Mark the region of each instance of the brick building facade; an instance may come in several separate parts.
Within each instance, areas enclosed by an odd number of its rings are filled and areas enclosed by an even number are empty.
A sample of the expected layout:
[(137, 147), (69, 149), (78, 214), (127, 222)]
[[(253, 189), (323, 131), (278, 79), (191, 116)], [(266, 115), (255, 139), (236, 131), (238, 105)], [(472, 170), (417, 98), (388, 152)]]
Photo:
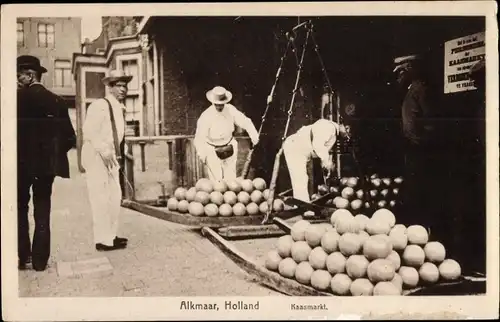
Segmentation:
[(76, 91), (76, 85), (74, 81), (71, 68), (73, 52), (80, 52), (81, 34), (81, 18), (71, 17), (65, 18), (31, 17), (29, 18), (17, 18), (17, 47), (18, 55), (32, 55), (38, 57), (43, 65), (48, 71), (42, 76), (42, 83), (50, 90), (68, 100), (70, 107), (74, 107), (74, 102)]

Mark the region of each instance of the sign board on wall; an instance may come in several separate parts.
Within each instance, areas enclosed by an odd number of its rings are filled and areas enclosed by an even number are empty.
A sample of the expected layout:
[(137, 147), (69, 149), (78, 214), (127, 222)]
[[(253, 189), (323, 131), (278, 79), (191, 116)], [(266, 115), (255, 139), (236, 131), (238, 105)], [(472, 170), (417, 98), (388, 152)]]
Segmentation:
[(445, 42), (444, 51), (445, 49), (444, 58), (445, 67), (444, 65), (444, 93), (451, 93), (467, 91), (476, 89), (468, 74), (471, 67), (480, 60), (485, 57), (485, 33), (483, 32), (478, 33), (455, 39)]

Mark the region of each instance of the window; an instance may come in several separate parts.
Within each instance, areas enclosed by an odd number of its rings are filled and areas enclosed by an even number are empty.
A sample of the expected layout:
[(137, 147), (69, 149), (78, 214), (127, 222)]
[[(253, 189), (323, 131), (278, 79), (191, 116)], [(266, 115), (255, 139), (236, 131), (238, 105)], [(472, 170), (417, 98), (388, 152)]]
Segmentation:
[(17, 42), (18, 46), (24, 46), (24, 23), (22, 22), (17, 22)]
[(88, 98), (95, 98), (95, 99), (103, 97), (106, 95), (105, 87), (101, 81), (105, 77), (105, 73), (99, 72), (88, 71), (84, 73), (85, 89), (85, 96)]
[(52, 24), (39, 23), (38, 26), (38, 41), (39, 47), (54, 47), (55, 39), (55, 32), (54, 25)]
[(139, 121), (140, 119), (140, 110), (141, 112), (139, 98), (138, 96), (128, 96), (126, 99), (125, 104), (126, 108), (125, 119), (127, 122), (132, 121)]
[(126, 60), (122, 61), (122, 68), (126, 75), (129, 75), (134, 76), (129, 84), (128, 89), (133, 91), (138, 90), (139, 90), (139, 86), (138, 67), (137, 61), (138, 60), (135, 59), (131, 60)]
[(57, 87), (72, 87), (71, 61), (67, 60), (56, 60), (55, 63), (55, 73), (54, 86)]

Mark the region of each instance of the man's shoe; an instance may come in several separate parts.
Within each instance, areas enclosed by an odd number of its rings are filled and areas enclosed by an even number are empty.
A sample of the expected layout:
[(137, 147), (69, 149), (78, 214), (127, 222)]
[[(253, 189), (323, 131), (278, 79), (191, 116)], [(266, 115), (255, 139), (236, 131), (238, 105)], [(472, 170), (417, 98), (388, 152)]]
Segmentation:
[(112, 246), (105, 245), (101, 243), (97, 243), (96, 246), (96, 250), (99, 251), (109, 251), (121, 249), (126, 248), (126, 245), (124, 244), (115, 244)]
[(18, 260), (18, 269), (21, 270), (25, 270), (29, 267), (26, 266), (28, 266), (28, 262), (25, 260)]
[(29, 265), (32, 261), (31, 256), (30, 256), (25, 259), (18, 259), (18, 269), (20, 270), (24, 270), (28, 269), (28, 263)]
[(47, 264), (37, 263), (33, 263), (33, 268), (35, 271), (39, 271), (40, 272), (46, 270), (47, 266)]
[(125, 244), (129, 241), (127, 240), (129, 239), (120, 237), (115, 237), (114, 242), (116, 244)]

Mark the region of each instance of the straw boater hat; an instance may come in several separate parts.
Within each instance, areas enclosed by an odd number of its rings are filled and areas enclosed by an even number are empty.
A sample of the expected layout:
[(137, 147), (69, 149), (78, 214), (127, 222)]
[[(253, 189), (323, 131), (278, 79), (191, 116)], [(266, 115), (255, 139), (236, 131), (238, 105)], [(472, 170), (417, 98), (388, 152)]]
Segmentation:
[(394, 73), (402, 69), (407, 69), (410, 65), (412, 62), (417, 61), (420, 57), (417, 55), (407, 55), (409, 56), (404, 56), (398, 57), (394, 59), (395, 68), (393, 70)]
[(17, 58), (17, 68), (20, 69), (26, 68), (28, 69), (32, 69), (42, 73), (46, 73), (47, 69), (42, 66), (41, 67), (40, 61), (38, 58), (30, 55), (22, 55)]
[(127, 83), (128, 83), (132, 80), (133, 76), (129, 75), (126, 75), (124, 71), (122, 70), (110, 70), (109, 75), (103, 78), (102, 81), (105, 85), (109, 86), (109, 84), (118, 82), (119, 81), (123, 81)]
[(232, 93), (224, 88), (225, 87), (217, 86), (210, 90), (206, 93), (207, 100), (208, 99), (211, 103), (216, 104), (225, 104), (229, 102), (232, 98)]

